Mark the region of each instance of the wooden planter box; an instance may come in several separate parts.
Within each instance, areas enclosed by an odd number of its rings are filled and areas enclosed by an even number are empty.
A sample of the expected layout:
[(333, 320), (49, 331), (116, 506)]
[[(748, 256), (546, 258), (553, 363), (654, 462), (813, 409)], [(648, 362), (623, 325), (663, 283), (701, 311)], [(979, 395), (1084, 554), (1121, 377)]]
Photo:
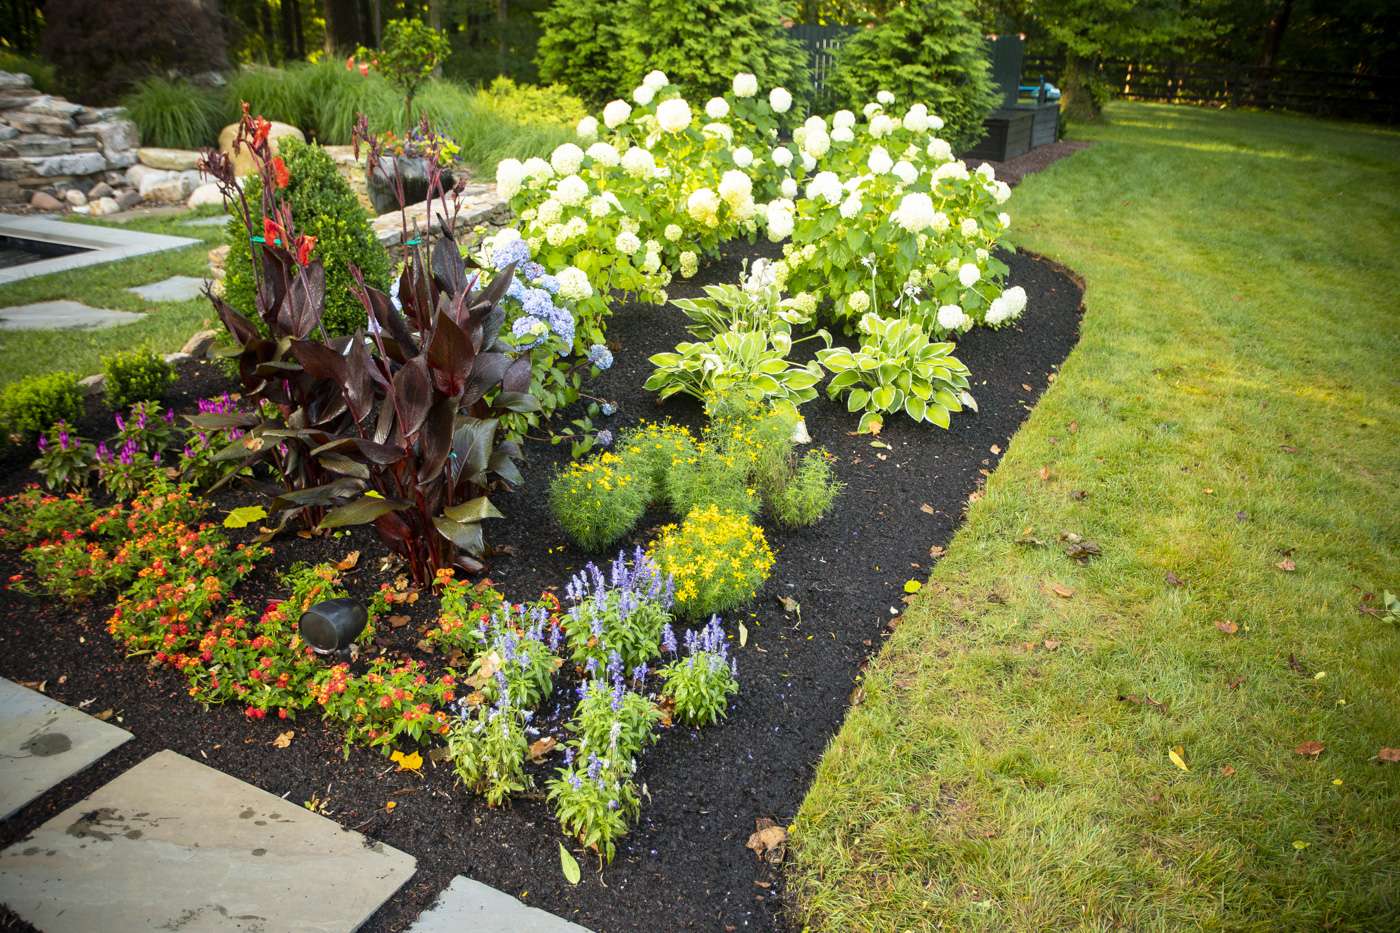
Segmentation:
[(996, 110), (984, 120), (985, 134), (978, 144), (964, 154), (966, 158), (1000, 161), (1006, 161), (1037, 147), (1055, 142), (1058, 131), (1059, 102), (1041, 104), (1030, 104)]
[(1030, 148), (1036, 148), (1056, 142), (1058, 137), (1059, 119), (1059, 100), (1050, 102), (1028, 106), (1033, 115)]

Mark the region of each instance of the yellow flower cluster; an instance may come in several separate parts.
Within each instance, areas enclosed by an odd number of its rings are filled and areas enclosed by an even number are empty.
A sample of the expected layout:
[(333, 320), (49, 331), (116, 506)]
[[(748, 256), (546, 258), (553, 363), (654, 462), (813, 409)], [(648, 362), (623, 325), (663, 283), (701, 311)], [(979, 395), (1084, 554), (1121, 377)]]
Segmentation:
[(697, 617), (727, 611), (750, 601), (771, 571), (775, 558), (762, 529), (745, 514), (710, 505), (693, 509), (680, 525), (664, 525), (650, 550), (650, 555), (664, 573), (674, 577), (677, 610), (684, 616)]

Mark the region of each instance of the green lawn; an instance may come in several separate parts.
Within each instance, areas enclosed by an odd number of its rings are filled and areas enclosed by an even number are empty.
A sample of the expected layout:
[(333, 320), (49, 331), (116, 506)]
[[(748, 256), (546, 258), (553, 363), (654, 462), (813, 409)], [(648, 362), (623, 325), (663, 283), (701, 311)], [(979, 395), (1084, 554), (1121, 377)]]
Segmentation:
[[(1017, 437), (926, 587), (868, 671), (861, 701), (827, 751), (797, 821), (790, 876), (799, 922), (814, 931), (968, 929), (1400, 929), (1400, 765), (1377, 762), (1380, 747), (1400, 747), (1400, 628), (1357, 610), (1364, 592), (1400, 591), (1400, 502), (1396, 452), (1400, 429), (1400, 133), (1275, 115), (1118, 104), (1108, 125), (1082, 132), (1097, 144), (1024, 183), (1011, 202), (1017, 244), (1068, 264), (1088, 283), (1082, 341)], [(1064, 531), (1094, 539), (1103, 555), (1081, 567), (1055, 541)], [(1294, 749), (1313, 740), (1325, 747), (1314, 759)], [(1168, 758), (1172, 747), (1183, 747), (1186, 772)]]
[(209, 276), (208, 251), (225, 241), (222, 226), (183, 226), (179, 221), (200, 215), (187, 213), (175, 218), (144, 218), (107, 226), (200, 239), (201, 245), (63, 273), (55, 273), (0, 286), (0, 308), (42, 301), (65, 299), (76, 300), (97, 308), (144, 312), (148, 315), (139, 322), (101, 330), (0, 331), (0, 386), (35, 373), (66, 369), (83, 376), (100, 371), (100, 357), (118, 350), (147, 347), (160, 352), (173, 352), (215, 315), (207, 299), (202, 297), (185, 302), (151, 303), (125, 290), (129, 287), (148, 284), (176, 275)]

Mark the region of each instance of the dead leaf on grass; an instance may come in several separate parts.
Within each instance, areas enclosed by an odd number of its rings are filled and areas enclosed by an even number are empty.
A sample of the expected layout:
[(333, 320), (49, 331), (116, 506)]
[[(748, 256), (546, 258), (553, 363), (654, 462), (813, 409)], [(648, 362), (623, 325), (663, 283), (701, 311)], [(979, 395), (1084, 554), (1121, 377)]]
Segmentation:
[(528, 753), (531, 760), (536, 763), (542, 762), (554, 749), (558, 743), (556, 738), (552, 736), (545, 736), (534, 742), (528, 747)]
[(1215, 627), (1224, 634), (1233, 635), (1237, 633), (1239, 629), (1238, 623), (1228, 620), (1216, 620)]
[(1061, 643), (1059, 640), (1049, 639), (1043, 640), (1043, 645), (1046, 650), (1055, 651), (1060, 647)]
[(1274, 565), (1283, 572), (1294, 572), (1296, 569), (1296, 563), (1290, 558), (1285, 558)]
[(1061, 533), (1061, 539), (1065, 544), (1065, 554), (1080, 563), (1087, 563), (1089, 559), (1101, 555), (1101, 550), (1098, 544), (1093, 540), (1084, 538), (1072, 532)]
[(1281, 451), (1290, 454), (1296, 454), (1298, 450), (1297, 446), (1286, 444), (1281, 444), (1279, 447)]
[(1071, 421), (1068, 426), (1068, 432), (1071, 434), (1076, 434), (1079, 428), (1078, 424), (1076, 419), (1076, 421)]
[(1049, 481), (1051, 478), (1051, 472), (1048, 466), (1042, 466), (1039, 471), (1039, 476), (1042, 481)]
[(783, 860), (788, 836), (786, 830), (768, 818), (756, 818), (755, 829), (745, 845), (758, 856), (773, 864), (778, 864)]
[(1173, 571), (1168, 571), (1165, 575), (1165, 582), (1169, 585), (1175, 587), (1180, 587), (1184, 585), (1184, 580), (1180, 579)]
[(1227, 682), (1227, 688), (1233, 690), (1237, 689), (1239, 687), (1244, 683), (1245, 679), (1244, 675), (1236, 675)]
[(1313, 740), (1302, 742), (1293, 749), (1294, 753), (1301, 756), (1313, 758), (1317, 758), (1325, 749), (1324, 744), (1319, 741)]
[(1381, 747), (1376, 757), (1379, 761), (1387, 763), (1400, 764), (1400, 748)]
[(1179, 745), (1169, 750), (1169, 758), (1174, 765), (1179, 769), (1185, 772), (1191, 771), (1184, 759), (1184, 747)]
[(1236, 770), (1233, 766), (1226, 764), (1221, 767), (1220, 772), (1221, 776), (1229, 778), (1235, 775)]
[(1073, 490), (1070, 494), (1071, 499), (1077, 501), (1081, 501), (1087, 498), (1087, 492), (1083, 490)]
[(990, 446), (989, 451), (994, 455), (1000, 455), (1002, 451), (1001, 446), (994, 444)]
[(1069, 599), (1073, 597), (1074, 593), (1074, 589), (1055, 582), (1050, 588), (1053, 593), (1063, 599)]
[(295, 734), (294, 730), (289, 730), (279, 734), (271, 744), (275, 747), (281, 749), (288, 748), (291, 744)]

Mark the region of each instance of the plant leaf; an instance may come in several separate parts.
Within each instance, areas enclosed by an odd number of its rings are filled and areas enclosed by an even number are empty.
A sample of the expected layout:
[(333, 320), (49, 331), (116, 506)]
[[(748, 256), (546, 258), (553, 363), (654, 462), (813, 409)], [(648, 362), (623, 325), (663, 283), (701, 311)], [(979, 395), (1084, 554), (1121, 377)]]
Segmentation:
[(562, 872), (568, 884), (575, 885), (580, 884), (581, 876), (580, 866), (574, 857), (561, 842), (559, 846), (560, 860)]
[(260, 505), (237, 507), (228, 513), (223, 522), (224, 527), (235, 529), (246, 527), (255, 522), (267, 517), (268, 513), (264, 507)]

